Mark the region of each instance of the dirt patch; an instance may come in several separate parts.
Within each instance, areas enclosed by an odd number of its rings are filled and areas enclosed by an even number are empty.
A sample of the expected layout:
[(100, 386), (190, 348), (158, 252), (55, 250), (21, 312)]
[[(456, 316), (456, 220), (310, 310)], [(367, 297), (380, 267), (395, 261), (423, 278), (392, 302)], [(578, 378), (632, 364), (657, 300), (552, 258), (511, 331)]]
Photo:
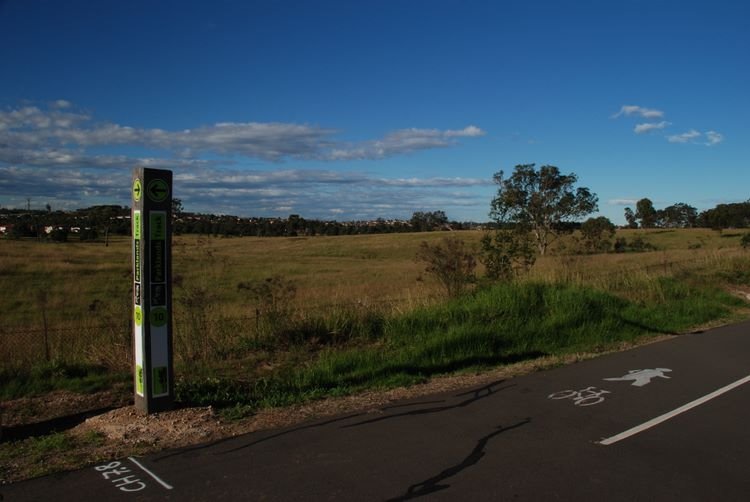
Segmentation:
[(123, 407), (90, 418), (75, 428), (74, 432), (94, 431), (103, 435), (110, 441), (126, 446), (177, 447), (224, 437), (232, 434), (232, 422), (226, 423), (219, 418), (211, 407), (201, 408), (186, 408), (144, 416), (132, 406)]

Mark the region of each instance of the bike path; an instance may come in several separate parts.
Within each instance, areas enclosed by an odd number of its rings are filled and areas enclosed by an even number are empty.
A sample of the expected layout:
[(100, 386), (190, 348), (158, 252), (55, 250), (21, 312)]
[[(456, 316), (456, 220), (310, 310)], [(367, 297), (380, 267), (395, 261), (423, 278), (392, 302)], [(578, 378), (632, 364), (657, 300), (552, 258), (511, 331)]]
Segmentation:
[[(355, 413), (285, 429), (254, 433), (214, 443), (132, 459), (120, 459), (83, 470), (37, 479), (0, 488), (5, 500), (101, 500), (413, 500), (574, 500), (747, 500), (750, 496), (750, 383), (741, 385), (655, 426), (606, 446), (600, 442), (666, 414), (750, 375), (750, 321), (700, 334), (688, 335), (556, 369), (492, 383), (482, 387), (400, 402), (370, 413)], [(549, 399), (565, 389), (581, 393), (568, 399)], [(634, 386), (643, 374), (648, 382)]]

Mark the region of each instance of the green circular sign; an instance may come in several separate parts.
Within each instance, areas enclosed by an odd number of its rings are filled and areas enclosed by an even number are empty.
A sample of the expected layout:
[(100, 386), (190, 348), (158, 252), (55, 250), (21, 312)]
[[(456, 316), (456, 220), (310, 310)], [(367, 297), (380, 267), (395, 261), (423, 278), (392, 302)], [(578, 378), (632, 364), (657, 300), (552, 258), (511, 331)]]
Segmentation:
[(150, 200), (154, 202), (163, 202), (168, 198), (169, 194), (169, 185), (165, 180), (161, 179), (153, 179), (148, 183), (146, 192)]
[(151, 309), (150, 316), (150, 323), (152, 326), (159, 327), (163, 326), (167, 323), (168, 317), (168, 313), (166, 308), (162, 307), (155, 307)]
[(142, 194), (142, 186), (141, 182), (139, 178), (134, 179), (133, 188), (133, 200), (136, 202), (140, 201)]
[(134, 313), (134, 319), (135, 323), (138, 327), (142, 325), (142, 316), (143, 318), (142, 308), (139, 306), (135, 306)]

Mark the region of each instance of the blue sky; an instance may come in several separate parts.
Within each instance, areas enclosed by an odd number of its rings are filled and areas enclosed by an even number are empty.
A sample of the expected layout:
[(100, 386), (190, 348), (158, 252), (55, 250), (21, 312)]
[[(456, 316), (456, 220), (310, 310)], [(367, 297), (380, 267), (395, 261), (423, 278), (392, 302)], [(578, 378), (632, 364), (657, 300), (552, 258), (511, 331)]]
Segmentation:
[(0, 0), (0, 206), (44, 208), (69, 209), (103, 203), (129, 204), (130, 172), (135, 165), (173, 169), (176, 193), (187, 210), (253, 216), (283, 216), (293, 213), (325, 219), (409, 218), (414, 211), (444, 210), (451, 219), (486, 221), (493, 193), (492, 174), (525, 163), (554, 164), (599, 195), (599, 213), (623, 224), (623, 208), (646, 196), (659, 208), (682, 201), (702, 209), (750, 198), (750, 166), (748, 160), (750, 101), (750, 2), (571, 1), (438, 1), (298, 2), (276, 1), (108, 1)]

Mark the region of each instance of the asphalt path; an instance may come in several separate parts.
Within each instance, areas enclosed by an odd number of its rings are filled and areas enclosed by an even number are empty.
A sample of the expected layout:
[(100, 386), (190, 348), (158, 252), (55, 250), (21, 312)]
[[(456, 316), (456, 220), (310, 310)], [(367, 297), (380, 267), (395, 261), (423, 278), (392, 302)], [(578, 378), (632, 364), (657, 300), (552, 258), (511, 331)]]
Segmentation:
[(701, 333), (691, 334), (571, 365), (466, 390), (400, 402), (370, 413), (355, 413), (285, 429), (254, 433), (213, 443), (136, 458), (117, 459), (89, 468), (0, 487), (3, 502), (21, 500), (134, 500), (403, 501), (421, 498), (427, 500), (650, 500), (750, 500), (750, 321)]

